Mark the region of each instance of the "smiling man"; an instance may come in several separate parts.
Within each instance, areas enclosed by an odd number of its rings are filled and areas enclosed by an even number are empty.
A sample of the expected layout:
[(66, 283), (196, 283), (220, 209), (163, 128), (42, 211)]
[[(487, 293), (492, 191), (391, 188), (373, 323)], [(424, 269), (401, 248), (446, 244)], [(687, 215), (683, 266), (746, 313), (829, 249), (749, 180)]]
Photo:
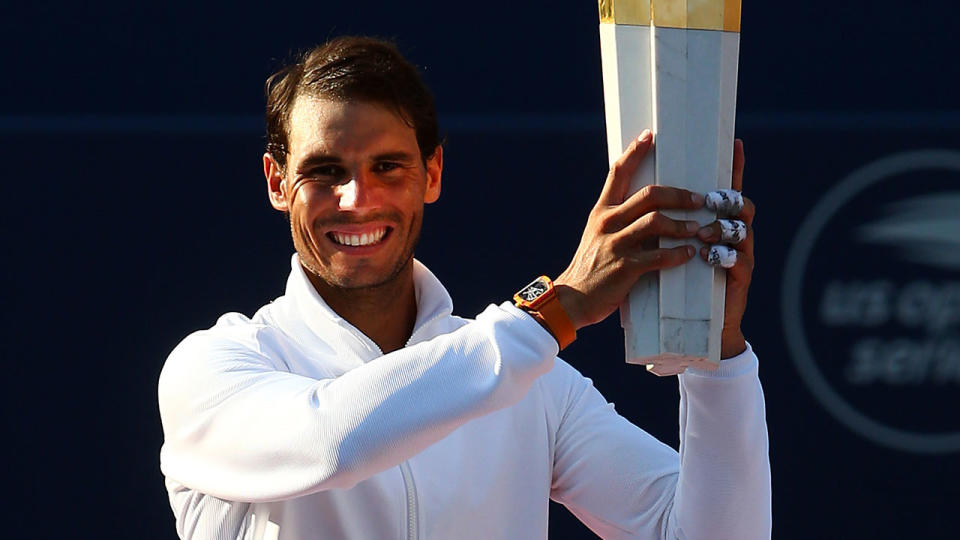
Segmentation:
[[(250, 317), (227, 313), (212, 328), (191, 334), (170, 354), (159, 380), (159, 401), (165, 436), (160, 462), (181, 538), (349, 538), (368, 539), (465, 538), (506, 539), (547, 537), (548, 499), (559, 501), (604, 538), (762, 538), (770, 535), (770, 482), (763, 400), (756, 359), (739, 330), (752, 268), (752, 204), (748, 199), (739, 218), (748, 231), (735, 266), (729, 269), (721, 365), (715, 373), (689, 371), (681, 376), (681, 454), (620, 417), (585, 377), (555, 355), (575, 338), (576, 330), (610, 316), (642, 273), (683, 264), (706, 264), (691, 244), (671, 249), (648, 249), (649, 240), (661, 236), (721, 242), (721, 226), (671, 220), (659, 210), (703, 207), (705, 195), (659, 186), (627, 196), (629, 179), (653, 141), (645, 131), (611, 170), (568, 269), (553, 281), (544, 278), (518, 292), (514, 302), (493, 303), (473, 320), (452, 316), (452, 301), (439, 281), (414, 256), (425, 205), (440, 198), (443, 157), (432, 99), (415, 70), (391, 44), (367, 38), (339, 38), (314, 49), (267, 81), (267, 149), (262, 162), (272, 206), (288, 215), (295, 251), (285, 294)], [(738, 143), (734, 163), (734, 188), (742, 187), (743, 153)]]
[(438, 145), (422, 156), (414, 129), (406, 122), (403, 109), (392, 110), (376, 102), (305, 95), (295, 97), (280, 136), (286, 135), (287, 141), (274, 143), (285, 150), (268, 152), (263, 158), (272, 206), (289, 214), (294, 245), (307, 277), (330, 308), (358, 327), (387, 353), (402, 347), (411, 333), (417, 311), (413, 283), (413, 253), (421, 228), (424, 204), (435, 202), (440, 194), (442, 148)]

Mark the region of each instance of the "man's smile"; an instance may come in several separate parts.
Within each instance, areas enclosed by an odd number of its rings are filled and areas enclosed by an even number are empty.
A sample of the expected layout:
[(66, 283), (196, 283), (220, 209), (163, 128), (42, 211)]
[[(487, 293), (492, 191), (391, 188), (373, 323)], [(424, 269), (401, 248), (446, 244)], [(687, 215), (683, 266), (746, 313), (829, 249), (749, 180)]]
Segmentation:
[[(335, 229), (327, 232), (326, 235), (329, 240), (339, 248), (370, 248), (377, 247), (385, 241), (393, 230), (391, 226), (379, 225), (374, 226), (367, 225), (363, 226), (339, 226)], [(348, 249), (348, 252), (356, 250)]]

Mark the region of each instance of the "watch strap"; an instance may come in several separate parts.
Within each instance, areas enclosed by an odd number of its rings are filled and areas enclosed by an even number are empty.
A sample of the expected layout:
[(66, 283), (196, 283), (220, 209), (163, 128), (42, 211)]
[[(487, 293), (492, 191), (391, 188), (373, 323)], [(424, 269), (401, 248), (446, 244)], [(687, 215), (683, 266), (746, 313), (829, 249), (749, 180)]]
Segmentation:
[(576, 330), (571, 320), (559, 300), (557, 291), (552, 281), (546, 276), (542, 276), (527, 286), (530, 287), (539, 283), (547, 289), (534, 300), (526, 300), (523, 294), (524, 288), (513, 297), (517, 307), (526, 311), (553, 335), (562, 350), (576, 339)]
[(560, 350), (564, 349), (576, 340), (576, 331), (571, 320), (556, 296), (539, 306), (538, 311), (528, 310), (529, 313), (540, 321), (550, 332), (558, 342)]

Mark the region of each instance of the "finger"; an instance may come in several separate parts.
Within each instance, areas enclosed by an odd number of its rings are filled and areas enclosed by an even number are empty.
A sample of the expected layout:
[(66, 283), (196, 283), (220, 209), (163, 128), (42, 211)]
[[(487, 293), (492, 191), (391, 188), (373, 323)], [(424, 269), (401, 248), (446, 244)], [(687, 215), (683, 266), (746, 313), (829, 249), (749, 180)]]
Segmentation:
[(732, 181), (731, 185), (734, 190), (739, 191), (743, 191), (743, 174), (745, 162), (745, 157), (743, 143), (742, 139), (735, 139), (734, 144), (732, 175)]
[(672, 248), (664, 248), (642, 251), (631, 259), (637, 262), (644, 273), (650, 271), (663, 269), (678, 266), (687, 262), (696, 255), (696, 248), (691, 245), (685, 245)]
[(724, 245), (713, 245), (708, 247), (704, 246), (700, 251), (701, 258), (714, 267), (731, 268), (737, 263), (738, 255), (737, 250)]
[(624, 227), (651, 212), (663, 209), (698, 209), (703, 207), (705, 199), (703, 195), (682, 188), (654, 185), (649, 185), (642, 188), (632, 195), (618, 207), (614, 211), (612, 218)]
[[(725, 269), (727, 274), (728, 282), (728, 286), (733, 282), (749, 283), (755, 263), (753, 256), (742, 249), (736, 249), (736, 261), (732, 266)], [(700, 258), (706, 261), (710, 254), (710, 249), (714, 246), (707, 246), (700, 249)]]
[(743, 197), (743, 208), (735, 217), (743, 221), (749, 225), (752, 225), (756, 214), (756, 208), (752, 200), (746, 197)]
[[(728, 282), (728, 287), (733, 282), (737, 282), (748, 285), (756, 262), (754, 248), (754, 231), (748, 229), (747, 237), (745, 241), (736, 246), (736, 260), (734, 265), (726, 270)], [(713, 246), (709, 245), (701, 248), (699, 253), (702, 260), (707, 261)], [(726, 249), (731, 249), (725, 246), (720, 246)]]
[(733, 245), (743, 242), (747, 237), (748, 228), (746, 223), (740, 220), (724, 219), (720, 219), (712, 223), (699, 229), (696, 236), (705, 243), (723, 243)]
[[(744, 240), (736, 244), (730, 244), (737, 252), (737, 261), (750, 260), (752, 260), (754, 256), (754, 232), (751, 228), (747, 227), (746, 232), (746, 236)], [(706, 261), (710, 246), (720, 241), (717, 239), (715, 240), (706, 240), (707, 247), (702, 250), (701, 257)]]
[(738, 252), (737, 262), (731, 267), (723, 270), (726, 275), (727, 287), (726, 286), (728, 298), (731, 293), (735, 294), (739, 290), (745, 293), (749, 288), (750, 283), (752, 280), (752, 271), (753, 263), (742, 253)]
[(675, 238), (689, 238), (694, 236), (700, 228), (699, 224), (695, 221), (675, 220), (659, 212), (651, 212), (644, 215), (621, 230), (616, 236), (616, 240), (622, 241), (627, 245), (634, 246), (639, 242), (649, 238), (663, 236)]
[(743, 255), (752, 260), (754, 256), (754, 246), (755, 232), (752, 228), (748, 226), (747, 231), (747, 235), (744, 241), (736, 245), (736, 248), (741, 255)]
[(653, 136), (651, 130), (644, 130), (639, 137), (632, 142), (611, 168), (608, 174), (607, 179), (601, 194), (598, 204), (608, 206), (619, 205), (624, 199), (629, 189), (631, 178), (652, 144)]
[(705, 195), (705, 205), (707, 209), (715, 212), (719, 215), (730, 216), (738, 216), (743, 209), (745, 203), (742, 194), (738, 191), (731, 189), (720, 189), (722, 190), (711, 191)]

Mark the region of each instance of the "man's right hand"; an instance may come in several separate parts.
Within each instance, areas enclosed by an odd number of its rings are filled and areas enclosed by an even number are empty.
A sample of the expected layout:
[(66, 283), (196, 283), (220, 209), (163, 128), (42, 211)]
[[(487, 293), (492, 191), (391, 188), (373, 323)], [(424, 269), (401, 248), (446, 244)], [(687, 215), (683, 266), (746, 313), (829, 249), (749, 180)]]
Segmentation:
[(599, 322), (616, 310), (641, 275), (647, 272), (677, 266), (687, 262), (695, 255), (696, 249), (693, 244), (667, 249), (658, 248), (657, 237), (692, 238), (701, 227), (697, 222), (674, 220), (658, 211), (666, 209), (698, 209), (704, 206), (704, 195), (677, 188), (662, 186), (646, 186), (627, 198), (631, 179), (652, 144), (652, 133), (646, 129), (628, 148), (610, 170), (599, 199), (590, 214), (578, 248), (568, 268), (555, 280), (559, 300), (577, 329)]

